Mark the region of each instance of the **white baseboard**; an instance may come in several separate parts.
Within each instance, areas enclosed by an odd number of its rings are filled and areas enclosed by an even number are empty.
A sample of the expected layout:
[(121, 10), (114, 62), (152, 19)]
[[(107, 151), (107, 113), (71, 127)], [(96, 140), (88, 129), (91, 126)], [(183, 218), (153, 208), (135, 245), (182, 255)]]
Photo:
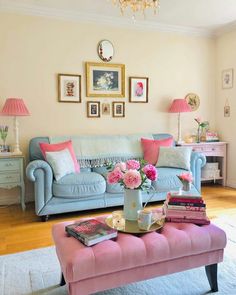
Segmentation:
[(227, 179), (226, 185), (229, 187), (234, 188), (236, 188), (236, 180), (232, 179)]

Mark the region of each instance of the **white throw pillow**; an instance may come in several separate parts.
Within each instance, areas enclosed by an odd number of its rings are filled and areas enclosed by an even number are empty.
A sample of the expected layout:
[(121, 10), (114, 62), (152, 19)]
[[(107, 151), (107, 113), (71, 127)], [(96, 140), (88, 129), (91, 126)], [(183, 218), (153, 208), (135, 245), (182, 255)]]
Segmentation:
[(60, 151), (54, 152), (46, 152), (46, 159), (52, 168), (56, 182), (64, 176), (71, 173), (75, 173), (75, 168), (73, 160), (70, 153), (68, 149), (65, 149)]
[(168, 167), (179, 168), (183, 169), (190, 170), (190, 160), (191, 156), (192, 148), (188, 147), (160, 147), (159, 153), (159, 157), (157, 162), (156, 167)]

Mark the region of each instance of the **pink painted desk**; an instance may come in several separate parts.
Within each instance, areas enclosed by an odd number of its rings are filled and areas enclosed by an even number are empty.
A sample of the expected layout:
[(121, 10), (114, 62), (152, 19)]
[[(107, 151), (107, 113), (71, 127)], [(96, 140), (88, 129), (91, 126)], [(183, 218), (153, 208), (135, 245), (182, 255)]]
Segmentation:
[[(192, 147), (192, 151), (203, 153), (207, 158), (210, 157), (216, 158), (213, 160), (219, 162), (220, 166), (220, 172), (221, 176), (216, 179), (217, 180), (221, 182), (223, 186), (226, 186), (226, 180), (227, 160), (227, 143), (225, 142), (202, 142), (198, 143), (185, 143), (180, 145), (185, 146)], [(213, 178), (211, 179), (202, 179), (202, 181), (206, 181), (213, 180)]]
[[(53, 226), (52, 233), (56, 248), (57, 255), (60, 262), (62, 273), (61, 285), (66, 284), (71, 295), (82, 295), (89, 294), (104, 290), (113, 288), (133, 282), (182, 271), (193, 268), (204, 266), (212, 291), (218, 291), (217, 278), (217, 264), (223, 260), (223, 253), (226, 242), (226, 235), (221, 229), (213, 225), (198, 226), (193, 224), (181, 223), (166, 223), (161, 233), (153, 232), (138, 236), (123, 233), (119, 233), (116, 241), (109, 240), (90, 247), (85, 246), (73, 237), (68, 237), (65, 232), (65, 226), (75, 221), (58, 223)], [(97, 219), (103, 220), (104, 216)]]

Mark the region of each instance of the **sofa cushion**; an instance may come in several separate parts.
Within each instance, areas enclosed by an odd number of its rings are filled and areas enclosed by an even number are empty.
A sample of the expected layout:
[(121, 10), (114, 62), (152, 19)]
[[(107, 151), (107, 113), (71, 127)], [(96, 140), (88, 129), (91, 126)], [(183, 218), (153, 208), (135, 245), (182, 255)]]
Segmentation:
[(53, 195), (57, 197), (61, 197), (63, 198), (67, 197), (74, 198), (81, 198), (89, 196), (99, 195), (104, 193), (106, 189), (106, 183), (104, 177), (97, 173), (93, 172), (82, 172), (78, 174), (70, 174), (65, 176), (58, 181), (54, 181), (53, 184)]
[(159, 151), (160, 146), (164, 146), (168, 147), (173, 146), (173, 138), (171, 137), (163, 139), (151, 139), (141, 138), (141, 143), (143, 151), (144, 156), (144, 160), (148, 162), (149, 164), (156, 165), (157, 161), (158, 161)]
[(157, 180), (152, 182), (152, 186), (154, 187), (157, 192), (167, 192), (171, 190), (177, 190), (182, 187), (182, 183), (177, 176), (184, 172), (186, 172), (186, 170), (173, 168), (157, 168), (158, 175), (158, 179)]
[(182, 147), (160, 147), (159, 154), (158, 163), (157, 161), (156, 167), (168, 167), (179, 168), (183, 169), (190, 170), (190, 164), (192, 149), (191, 147), (184, 147), (180, 146)]

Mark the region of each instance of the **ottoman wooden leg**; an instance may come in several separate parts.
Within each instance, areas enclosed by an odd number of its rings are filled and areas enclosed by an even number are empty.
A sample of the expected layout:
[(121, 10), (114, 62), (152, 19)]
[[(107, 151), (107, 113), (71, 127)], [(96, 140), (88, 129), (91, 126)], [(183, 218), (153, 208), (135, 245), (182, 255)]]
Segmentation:
[(216, 292), (218, 291), (217, 274), (217, 264), (211, 264), (213, 265), (209, 265), (205, 266), (205, 269), (206, 273), (211, 289), (212, 292)]
[(61, 275), (60, 286), (64, 286), (66, 284), (63, 273), (61, 273)]

